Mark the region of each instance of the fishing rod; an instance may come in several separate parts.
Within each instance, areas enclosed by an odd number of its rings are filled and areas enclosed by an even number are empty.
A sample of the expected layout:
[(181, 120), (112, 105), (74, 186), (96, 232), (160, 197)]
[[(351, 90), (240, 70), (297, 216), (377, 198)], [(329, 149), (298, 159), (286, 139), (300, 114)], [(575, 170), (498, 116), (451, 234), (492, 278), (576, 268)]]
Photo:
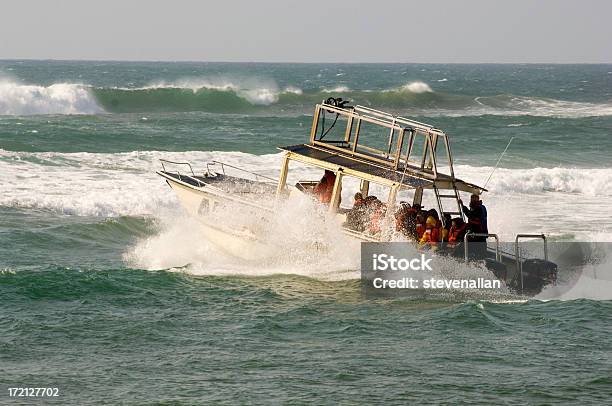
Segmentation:
[(487, 185), (494, 173), (498, 167), (502, 159), (509, 147), (515, 137), (511, 137), (508, 143), (498, 159), (496, 164), (491, 173), (487, 179), (483, 187), (484, 188), (486, 188)]

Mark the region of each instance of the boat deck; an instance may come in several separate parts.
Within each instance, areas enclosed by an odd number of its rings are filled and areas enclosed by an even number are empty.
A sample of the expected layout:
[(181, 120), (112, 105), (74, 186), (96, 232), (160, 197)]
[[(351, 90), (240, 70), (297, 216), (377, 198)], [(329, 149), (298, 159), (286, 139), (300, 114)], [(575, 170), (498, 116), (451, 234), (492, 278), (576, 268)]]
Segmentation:
[(207, 186), (212, 186), (226, 193), (235, 195), (258, 194), (274, 194), (276, 191), (276, 185), (222, 174), (217, 174), (214, 176), (209, 176), (187, 175), (176, 172), (160, 171), (160, 173), (169, 177), (198, 188), (204, 188)]

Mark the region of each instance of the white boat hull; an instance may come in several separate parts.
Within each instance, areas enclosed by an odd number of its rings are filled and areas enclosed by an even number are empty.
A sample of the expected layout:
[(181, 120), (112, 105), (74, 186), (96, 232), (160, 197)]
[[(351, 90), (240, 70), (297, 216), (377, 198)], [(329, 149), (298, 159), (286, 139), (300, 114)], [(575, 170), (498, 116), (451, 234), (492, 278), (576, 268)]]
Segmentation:
[(184, 209), (191, 215), (199, 220), (199, 224), (207, 240), (222, 250), (231, 255), (249, 261), (256, 261), (265, 259), (274, 256), (276, 252), (275, 247), (258, 241), (256, 237), (246, 231), (241, 232), (230, 229), (214, 224), (211, 219), (206, 216), (206, 212), (209, 206), (220, 202), (220, 199), (216, 196), (201, 190), (180, 183), (171, 179), (166, 178), (169, 184), (174, 191)]

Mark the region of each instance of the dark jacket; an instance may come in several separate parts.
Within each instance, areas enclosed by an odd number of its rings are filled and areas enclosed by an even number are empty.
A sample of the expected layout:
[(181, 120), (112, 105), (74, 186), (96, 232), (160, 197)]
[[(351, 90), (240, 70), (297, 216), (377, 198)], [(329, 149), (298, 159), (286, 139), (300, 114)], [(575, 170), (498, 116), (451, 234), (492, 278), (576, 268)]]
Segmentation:
[(471, 209), (462, 204), (463, 211), (469, 220), (476, 219), (480, 224), (481, 229), (480, 232), (488, 234), (487, 215), (487, 211), (485, 206), (480, 201), (475, 207)]

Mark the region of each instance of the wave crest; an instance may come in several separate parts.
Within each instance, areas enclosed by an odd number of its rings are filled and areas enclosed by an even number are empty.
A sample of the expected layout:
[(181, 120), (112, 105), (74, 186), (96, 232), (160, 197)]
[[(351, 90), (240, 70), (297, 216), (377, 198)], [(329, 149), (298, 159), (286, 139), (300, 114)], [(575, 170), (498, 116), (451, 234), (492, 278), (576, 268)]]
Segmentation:
[(430, 86), (426, 83), (421, 81), (416, 81), (407, 84), (401, 87), (401, 91), (406, 91), (417, 94), (428, 93), (433, 93), (433, 91)]
[[(605, 196), (612, 196), (612, 191), (606, 186), (612, 183), (612, 169), (604, 168), (565, 168), (561, 167), (549, 168), (537, 168), (528, 169), (518, 169), (498, 168), (488, 185), (489, 191), (498, 194), (508, 194), (515, 193), (530, 194), (552, 192), (578, 194), (590, 197)], [(491, 172), (493, 168), (487, 167), (476, 167), (461, 165), (457, 165), (457, 170), (479, 184), (483, 182), (482, 177)]]
[(612, 104), (603, 104), (552, 99), (511, 95), (504, 94), (495, 96), (485, 97), (478, 97), (473, 100), (485, 111), (497, 111), (505, 115), (512, 116), (526, 115), (548, 117), (575, 118), (601, 116), (608, 116), (612, 115)]
[(21, 84), (15, 81), (0, 79), (0, 115), (75, 114), (169, 112), (185, 112), (198, 111), (218, 113), (246, 113), (262, 111), (268, 108), (298, 113), (310, 113), (314, 104), (331, 96), (338, 95), (355, 103), (390, 111), (398, 114), (420, 116), (447, 116), (451, 117), (495, 115), (502, 116), (528, 116), (574, 118), (612, 116), (612, 104), (564, 100), (507, 94), (475, 97), (468, 95), (435, 91), (425, 82), (415, 81), (390, 89), (374, 90), (368, 89), (356, 90), (344, 85), (331, 85), (305, 89), (292, 85), (285, 85), (282, 89), (272, 80), (258, 78), (232, 79), (186, 78), (173, 81), (160, 81), (141, 87), (96, 87), (73, 83), (58, 83), (47, 86)]
[(104, 112), (87, 86), (71, 83), (57, 83), (49, 86), (27, 85), (5, 80), (0, 82), (0, 115), (26, 115), (49, 114), (96, 114)]
[[(272, 81), (250, 79), (250, 80), (210, 79), (187, 78), (172, 82), (157, 82), (145, 87), (132, 89), (122, 89), (125, 90), (146, 90), (165, 89), (190, 90), (195, 93), (209, 90), (223, 92), (231, 92), (255, 105), (269, 105), (278, 102), (280, 92), (276, 83)], [(288, 93), (301, 94), (301, 89), (294, 87), (290, 87), (285, 90)]]

